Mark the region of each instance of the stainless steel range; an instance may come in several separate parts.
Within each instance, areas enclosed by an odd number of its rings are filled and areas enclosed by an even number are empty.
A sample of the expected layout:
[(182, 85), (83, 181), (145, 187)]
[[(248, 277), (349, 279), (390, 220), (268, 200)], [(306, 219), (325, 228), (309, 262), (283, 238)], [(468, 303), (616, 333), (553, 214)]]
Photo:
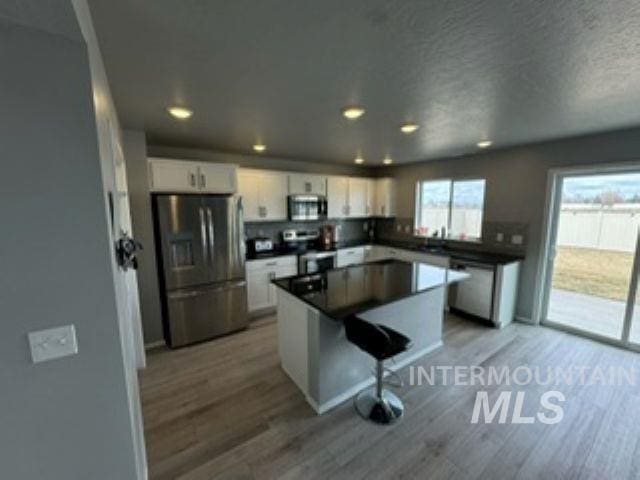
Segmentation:
[(335, 250), (322, 250), (317, 248), (320, 235), (318, 230), (284, 230), (282, 233), (283, 240), (291, 245), (299, 245), (298, 270), (298, 274), (314, 273), (323, 272), (336, 267), (337, 253)]

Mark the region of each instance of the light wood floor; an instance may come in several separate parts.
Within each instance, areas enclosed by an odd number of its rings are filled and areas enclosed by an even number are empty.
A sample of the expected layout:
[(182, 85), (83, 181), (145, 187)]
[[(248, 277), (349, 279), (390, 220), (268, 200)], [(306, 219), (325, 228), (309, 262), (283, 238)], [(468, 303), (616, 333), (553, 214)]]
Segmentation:
[[(549, 387), (533, 386), (408, 386), (396, 391), (406, 404), (405, 418), (391, 427), (377, 426), (359, 419), (350, 401), (321, 416), (316, 416), (303, 397), (278, 366), (275, 318), (271, 317), (254, 322), (247, 331), (193, 347), (173, 351), (161, 350), (149, 354), (148, 367), (140, 377), (149, 465), (152, 478), (163, 479), (326, 479), (457, 478), (462, 479), (549, 478), (640, 479), (640, 401), (639, 386), (610, 387), (571, 385)], [(499, 331), (450, 316), (445, 325), (444, 347), (420, 360), (419, 365), (541, 366), (622, 365), (634, 368), (640, 379), (640, 355), (549, 329), (518, 324)], [(564, 420), (556, 425), (532, 424), (472, 424), (470, 420), (477, 390), (487, 390), (493, 400), (500, 390), (526, 390), (525, 414), (538, 411), (540, 394), (550, 388), (565, 393)], [(404, 368), (403, 377), (408, 380), (408, 368)]]

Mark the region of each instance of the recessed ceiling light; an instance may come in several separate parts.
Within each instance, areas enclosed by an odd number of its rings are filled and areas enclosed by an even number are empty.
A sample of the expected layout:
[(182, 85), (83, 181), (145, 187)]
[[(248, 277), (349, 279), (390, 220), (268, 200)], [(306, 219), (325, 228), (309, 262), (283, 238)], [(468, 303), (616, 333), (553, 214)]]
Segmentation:
[(167, 111), (174, 117), (182, 120), (190, 118), (193, 114), (193, 111), (189, 109), (183, 107), (173, 106), (175, 107), (171, 107), (167, 108)]
[(477, 145), (480, 148), (486, 148), (492, 145), (492, 142), (489, 140), (485, 140), (478, 142)]
[(404, 134), (409, 134), (414, 132), (420, 128), (418, 124), (409, 122), (409, 123), (402, 124), (400, 128), (401, 132), (406, 133)]
[(264, 152), (266, 149), (266, 145), (265, 145), (261, 143), (257, 143), (259, 144), (254, 144), (253, 147), (254, 151), (259, 152)]
[(393, 160), (387, 156), (383, 160), (383, 164), (388, 165), (392, 164), (393, 162)]
[(353, 120), (358, 118), (363, 115), (365, 111), (363, 107), (357, 106), (349, 106), (351, 107), (347, 107), (343, 108), (342, 112), (343, 116), (347, 118), (348, 119)]
[(364, 163), (364, 159), (360, 156), (357, 156), (354, 161), (357, 164), (362, 164)]

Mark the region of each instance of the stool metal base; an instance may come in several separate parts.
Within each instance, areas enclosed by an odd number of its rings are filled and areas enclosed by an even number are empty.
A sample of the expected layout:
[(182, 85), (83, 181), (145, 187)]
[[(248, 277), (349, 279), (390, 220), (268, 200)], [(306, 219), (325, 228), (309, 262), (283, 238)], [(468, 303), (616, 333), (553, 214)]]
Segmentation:
[(381, 399), (377, 394), (377, 388), (375, 385), (360, 392), (355, 399), (355, 408), (361, 417), (379, 424), (391, 424), (402, 418), (404, 407), (400, 399), (390, 391), (382, 389)]

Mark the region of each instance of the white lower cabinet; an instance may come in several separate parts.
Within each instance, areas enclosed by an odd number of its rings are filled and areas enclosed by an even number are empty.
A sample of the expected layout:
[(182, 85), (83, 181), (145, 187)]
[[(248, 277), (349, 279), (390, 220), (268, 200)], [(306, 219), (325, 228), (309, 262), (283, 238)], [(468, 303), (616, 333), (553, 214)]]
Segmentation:
[(252, 260), (246, 261), (247, 296), (249, 313), (269, 308), (275, 307), (277, 303), (276, 287), (271, 284), (272, 279), (281, 278), (297, 274), (297, 257), (293, 255), (264, 259)]
[(351, 265), (362, 264), (365, 260), (365, 251), (364, 247), (356, 247), (350, 248), (338, 249), (337, 254), (337, 268), (344, 267)]

